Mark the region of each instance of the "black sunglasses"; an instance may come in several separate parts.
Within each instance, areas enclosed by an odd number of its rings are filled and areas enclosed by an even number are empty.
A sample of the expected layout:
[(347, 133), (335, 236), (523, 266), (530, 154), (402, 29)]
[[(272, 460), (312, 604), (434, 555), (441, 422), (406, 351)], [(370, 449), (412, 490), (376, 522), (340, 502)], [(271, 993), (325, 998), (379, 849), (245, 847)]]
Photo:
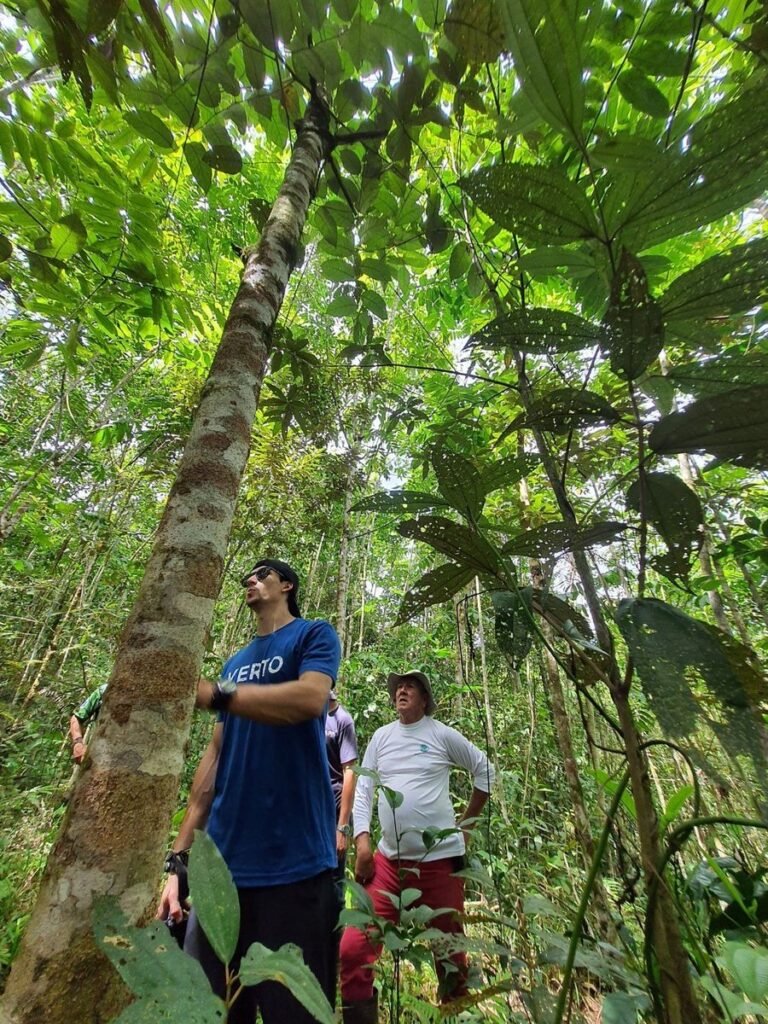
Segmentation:
[(268, 578), (270, 574), (274, 572), (278, 576), (281, 581), (285, 579), (274, 569), (267, 566), (261, 566), (246, 574), (241, 579), (241, 584), (243, 587), (247, 587), (249, 580), (255, 577), (259, 581), (263, 581)]

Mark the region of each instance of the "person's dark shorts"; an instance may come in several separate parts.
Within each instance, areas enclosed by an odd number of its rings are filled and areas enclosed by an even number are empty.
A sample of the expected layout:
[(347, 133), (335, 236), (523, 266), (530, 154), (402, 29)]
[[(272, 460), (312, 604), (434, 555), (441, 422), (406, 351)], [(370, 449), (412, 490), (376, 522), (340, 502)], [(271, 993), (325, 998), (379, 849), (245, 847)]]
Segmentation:
[[(254, 942), (259, 942), (274, 951), (286, 943), (293, 943), (301, 949), (307, 966), (313, 971), (331, 1005), (335, 1006), (337, 963), (337, 939), (335, 932), (338, 916), (338, 903), (333, 869), (305, 880), (280, 886), (238, 889), (241, 919), (240, 935), (233, 963), (234, 970), (238, 970), (240, 959)], [(229, 1012), (228, 1024), (254, 1024), (257, 1006), (265, 1024), (314, 1024), (314, 1019), (289, 992), (288, 988), (277, 982), (265, 982), (257, 986), (244, 988)], [(188, 924), (184, 950), (200, 962), (216, 994), (225, 999), (226, 986), (223, 967), (210, 946), (193, 910)]]

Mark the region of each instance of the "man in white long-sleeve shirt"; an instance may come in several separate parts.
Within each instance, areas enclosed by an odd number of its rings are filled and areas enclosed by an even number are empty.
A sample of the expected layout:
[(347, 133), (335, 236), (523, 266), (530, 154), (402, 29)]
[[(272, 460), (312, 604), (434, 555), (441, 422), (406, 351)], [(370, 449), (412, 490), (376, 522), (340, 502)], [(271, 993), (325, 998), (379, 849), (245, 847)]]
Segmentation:
[[(375, 732), (364, 755), (363, 768), (374, 770), (382, 786), (401, 794), (402, 800), (394, 809), (383, 791), (379, 793), (378, 810), (382, 836), (376, 852), (372, 852), (370, 827), (375, 779), (362, 775), (358, 781), (353, 813), (356, 850), (355, 877), (366, 886), (377, 916), (396, 921), (399, 911), (387, 894), (400, 894), (405, 888), (418, 889), (422, 895), (413, 903), (451, 910), (438, 917), (429, 924), (449, 934), (462, 934), (463, 880), (455, 875), (465, 853), (465, 836), (485, 805), (495, 775), (487, 756), (457, 731), (432, 719), (435, 704), (427, 675), (416, 671), (390, 675), (387, 684), (399, 718)], [(372, 968), (381, 953), (381, 946), (369, 932), (348, 926), (341, 941), (341, 986), (345, 1024), (376, 1024), (377, 1007)], [(467, 958), (459, 951), (449, 957), (450, 964), (436, 962), (444, 1002), (466, 993)], [(453, 766), (466, 769), (473, 776), (474, 786), (468, 805), (456, 821), (449, 793), (450, 770)], [(430, 830), (425, 845), (424, 832)]]

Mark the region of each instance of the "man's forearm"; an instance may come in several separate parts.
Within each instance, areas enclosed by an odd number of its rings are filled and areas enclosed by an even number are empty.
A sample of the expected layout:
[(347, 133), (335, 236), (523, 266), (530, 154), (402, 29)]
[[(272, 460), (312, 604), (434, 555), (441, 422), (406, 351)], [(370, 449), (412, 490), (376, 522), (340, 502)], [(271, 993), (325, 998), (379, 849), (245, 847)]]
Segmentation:
[(79, 719), (73, 714), (70, 719), (69, 731), (72, 743), (83, 741), (83, 736), (82, 725)]
[(207, 821), (215, 790), (215, 782), (219, 756), (218, 745), (211, 741), (202, 758), (194, 775), (186, 811), (177, 836), (172, 848), (177, 852), (189, 849), (193, 842), (195, 829), (204, 829)]
[[(471, 796), (466, 808), (459, 818), (459, 824), (463, 831), (470, 831), (474, 826), (475, 822), (469, 819), (475, 819), (479, 817), (488, 799), (489, 794), (474, 787)], [(464, 822), (468, 822), (465, 826)]]
[[(319, 673), (309, 673), (312, 677), (276, 684), (239, 686), (228, 703), (227, 713), (272, 725), (292, 725), (320, 716), (326, 706), (332, 679)], [(198, 706), (209, 710), (215, 684), (201, 679), (198, 685)]]
[(343, 826), (349, 824), (355, 793), (356, 777), (351, 765), (343, 767), (343, 778), (338, 825)]

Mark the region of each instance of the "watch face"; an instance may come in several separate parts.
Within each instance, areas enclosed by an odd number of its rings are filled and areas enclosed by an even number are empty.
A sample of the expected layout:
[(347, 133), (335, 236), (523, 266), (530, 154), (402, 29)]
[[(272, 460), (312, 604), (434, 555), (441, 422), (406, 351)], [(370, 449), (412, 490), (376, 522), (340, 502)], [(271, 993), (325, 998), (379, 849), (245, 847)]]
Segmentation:
[(229, 679), (218, 681), (217, 687), (220, 692), (228, 696), (233, 695), (237, 689), (237, 683)]

